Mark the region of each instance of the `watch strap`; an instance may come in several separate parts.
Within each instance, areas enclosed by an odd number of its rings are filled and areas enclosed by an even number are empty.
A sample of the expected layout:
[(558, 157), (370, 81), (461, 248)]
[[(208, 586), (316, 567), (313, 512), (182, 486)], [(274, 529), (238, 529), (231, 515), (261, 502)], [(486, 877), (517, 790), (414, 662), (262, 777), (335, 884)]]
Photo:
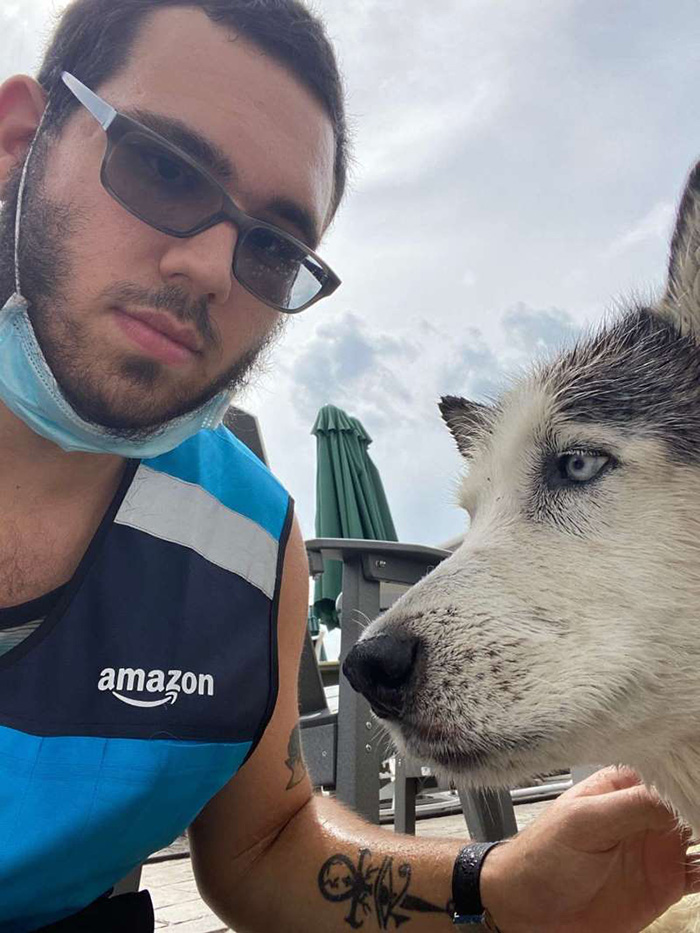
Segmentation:
[(494, 930), (495, 926), (485, 910), (481, 900), (479, 881), (484, 860), (488, 854), (500, 842), (489, 842), (485, 843), (472, 843), (462, 848), (455, 861), (452, 880), (452, 894), (454, 910), (453, 923), (459, 925), (472, 925), (480, 924), (488, 929)]

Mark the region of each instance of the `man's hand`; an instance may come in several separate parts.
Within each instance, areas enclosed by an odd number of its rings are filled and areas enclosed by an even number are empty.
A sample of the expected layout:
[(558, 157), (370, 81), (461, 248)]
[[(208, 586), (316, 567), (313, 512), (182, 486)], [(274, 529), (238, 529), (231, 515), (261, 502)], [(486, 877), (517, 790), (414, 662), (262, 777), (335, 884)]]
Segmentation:
[(691, 834), (679, 828), (678, 821), (656, 796), (641, 784), (637, 775), (629, 769), (605, 768), (570, 789), (551, 805), (544, 815), (516, 837), (492, 851), (485, 860), (481, 877), (482, 899), (502, 933), (587, 933), (604, 930), (608, 933), (638, 933), (685, 894), (700, 891), (700, 887), (692, 856), (685, 855)]

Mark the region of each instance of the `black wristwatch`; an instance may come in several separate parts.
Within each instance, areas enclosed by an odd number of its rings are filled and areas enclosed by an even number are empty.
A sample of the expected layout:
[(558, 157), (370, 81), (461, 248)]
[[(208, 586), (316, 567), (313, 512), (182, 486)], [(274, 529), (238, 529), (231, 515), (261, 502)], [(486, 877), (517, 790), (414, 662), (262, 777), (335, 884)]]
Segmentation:
[(472, 843), (462, 848), (458, 855), (453, 869), (452, 892), (454, 912), (452, 917), (453, 925), (475, 925), (480, 924), (488, 929), (498, 932), (495, 925), (482, 904), (479, 883), (483, 863), (488, 853), (501, 842), (491, 842), (487, 843)]

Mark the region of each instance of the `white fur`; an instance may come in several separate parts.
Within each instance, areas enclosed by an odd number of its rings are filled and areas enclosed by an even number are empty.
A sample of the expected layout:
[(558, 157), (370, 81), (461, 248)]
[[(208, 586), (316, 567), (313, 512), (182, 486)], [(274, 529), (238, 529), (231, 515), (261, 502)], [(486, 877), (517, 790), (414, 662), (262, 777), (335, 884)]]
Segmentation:
[[(397, 733), (397, 741), (416, 756), (438, 758), (446, 769), (476, 785), (507, 786), (536, 773), (588, 762), (631, 764), (670, 801), (681, 816), (700, 834), (700, 795), (695, 790), (700, 759), (700, 475), (695, 468), (670, 463), (659, 441), (629, 436), (608, 427), (554, 423), (546, 395), (526, 383), (509, 397), (491, 438), (475, 455), (460, 498), (471, 515), (471, 527), (462, 546), (366, 631), (365, 638), (386, 627), (406, 629), (424, 643), (424, 674), (411, 698), (413, 716), (423, 729), (439, 723), (433, 735)], [(580, 535), (530, 520), (523, 512), (537, 455), (535, 439), (545, 427), (555, 433), (562, 451), (586, 438), (591, 448), (615, 449), (626, 465), (608, 476), (595, 502), (584, 495), (575, 497), (568, 512)], [(483, 765), (465, 768), (449, 762), (450, 754), (484, 749), (489, 755)]]
[[(655, 922), (645, 929), (644, 933), (700, 933), (700, 895), (692, 895), (675, 905)], [(599, 933), (607, 933), (607, 931), (599, 931)]]
[[(532, 441), (549, 415), (546, 397), (526, 385), (509, 399), (490, 443), (477, 454), (462, 488), (462, 502), (472, 515), (471, 527), (460, 549), (407, 594), (364, 633), (368, 638), (386, 626), (408, 630), (425, 644), (423, 677), (412, 699), (413, 714), (435, 733), (426, 737), (392, 729), (398, 746), (419, 758), (432, 758), (457, 780), (479, 786), (512, 786), (535, 774), (589, 762), (632, 765), (700, 836), (700, 490), (698, 470), (670, 463), (658, 441), (625, 436), (613, 430), (561, 422), (555, 427), (563, 450), (585, 433), (592, 447), (615, 448), (626, 466), (610, 475), (602, 500), (593, 505), (582, 497), (575, 507), (578, 536), (534, 524), (522, 515), (535, 453)], [(678, 908), (652, 927), (653, 933), (700, 930), (700, 909), (693, 903)], [(485, 763), (462, 769), (440, 755), (476, 748), (492, 749)], [(524, 736), (522, 748), (507, 748), (507, 742)]]

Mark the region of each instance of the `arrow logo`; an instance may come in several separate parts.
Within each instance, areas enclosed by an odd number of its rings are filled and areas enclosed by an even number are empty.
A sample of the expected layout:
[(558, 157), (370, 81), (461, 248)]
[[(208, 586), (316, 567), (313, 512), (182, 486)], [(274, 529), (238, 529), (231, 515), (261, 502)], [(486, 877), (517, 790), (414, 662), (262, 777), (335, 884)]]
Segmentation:
[(173, 706), (178, 696), (178, 691), (170, 691), (166, 693), (165, 697), (159, 700), (151, 701), (144, 701), (124, 696), (113, 690), (112, 695), (126, 704), (143, 708), (153, 708), (170, 703)]

